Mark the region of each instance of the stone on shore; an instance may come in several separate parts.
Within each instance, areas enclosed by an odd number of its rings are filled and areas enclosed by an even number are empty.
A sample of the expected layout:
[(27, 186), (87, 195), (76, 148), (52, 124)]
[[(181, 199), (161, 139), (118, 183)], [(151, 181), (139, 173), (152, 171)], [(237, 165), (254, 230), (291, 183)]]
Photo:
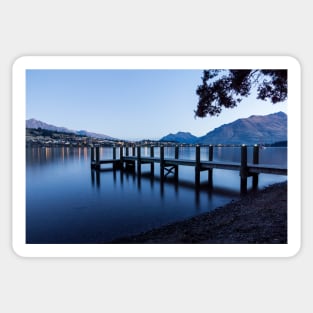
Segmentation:
[(250, 192), (239, 200), (232, 202), (214, 210), (186, 220), (161, 227), (144, 233), (129, 237), (116, 239), (112, 243), (125, 243), (166, 244), (189, 244), (193, 243), (214, 244), (282, 244), (287, 243), (287, 182), (276, 184), (255, 192)]

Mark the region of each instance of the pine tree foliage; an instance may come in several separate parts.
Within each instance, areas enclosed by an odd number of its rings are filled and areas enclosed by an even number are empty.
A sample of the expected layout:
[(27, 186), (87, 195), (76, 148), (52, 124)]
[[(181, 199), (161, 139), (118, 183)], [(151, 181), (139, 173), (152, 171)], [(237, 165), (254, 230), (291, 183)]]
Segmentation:
[(199, 97), (198, 105), (195, 114), (196, 117), (217, 116), (220, 114), (223, 108), (234, 108), (241, 102), (244, 97), (248, 97), (251, 93), (252, 89), (256, 88), (257, 92), (257, 99), (265, 100), (270, 100), (273, 104), (287, 100), (287, 70), (253, 70), (239, 69), (237, 70), (203, 70), (202, 84), (198, 86), (196, 92)]

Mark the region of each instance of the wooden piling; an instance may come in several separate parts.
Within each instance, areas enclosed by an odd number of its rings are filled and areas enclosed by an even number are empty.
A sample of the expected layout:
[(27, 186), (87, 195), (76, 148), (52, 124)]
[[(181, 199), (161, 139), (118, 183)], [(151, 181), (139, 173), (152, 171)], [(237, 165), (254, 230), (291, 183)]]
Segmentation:
[[(154, 174), (154, 162), (153, 160), (150, 164), (150, 172), (153, 177)], [(152, 144), (150, 147), (150, 157), (153, 158), (154, 158), (154, 147)]]
[(98, 145), (96, 148), (96, 158), (95, 165), (95, 169), (99, 170), (100, 168), (100, 149)]
[[(175, 151), (174, 156), (177, 161), (179, 158), (179, 147), (177, 144), (175, 147)], [(176, 165), (175, 168), (174, 177), (177, 182), (178, 180), (178, 175), (179, 165)]]
[[(259, 164), (259, 145), (254, 145), (253, 150), (253, 164)], [(252, 175), (252, 181), (253, 179), (252, 185), (253, 183), (253, 189), (257, 189), (258, 185), (259, 175), (260, 174), (256, 173)]]
[(164, 147), (162, 144), (160, 147), (160, 178), (162, 182), (164, 179)]
[(124, 146), (120, 145), (120, 160), (123, 160), (123, 147)]
[(113, 149), (113, 159), (116, 160), (116, 147), (114, 144)]
[[(116, 148), (114, 144), (112, 147), (112, 156), (114, 161), (116, 160)], [(115, 171), (118, 167), (117, 163), (116, 162), (113, 162), (113, 170)]]
[[(212, 188), (213, 186), (213, 169), (209, 169), (208, 172), (208, 182), (209, 188)], [(209, 161), (213, 161), (213, 145), (209, 145)]]
[(141, 146), (137, 146), (137, 171), (138, 175), (141, 175)]
[(246, 193), (247, 191), (247, 180), (248, 176), (247, 163), (247, 147), (246, 145), (242, 145), (241, 148), (241, 163), (240, 174), (241, 182), (240, 187), (241, 193)]
[(91, 169), (94, 169), (95, 167), (95, 162), (94, 151), (94, 147), (91, 147), (91, 151), (90, 162)]
[(195, 160), (196, 161), (195, 168), (195, 183), (196, 187), (199, 187), (200, 185), (200, 145), (196, 145)]
[(175, 151), (174, 155), (175, 159), (179, 159), (179, 147), (177, 144), (175, 147)]
[(100, 160), (100, 150), (98, 145), (96, 148), (96, 163), (98, 164)]
[(95, 161), (94, 158), (94, 147), (91, 147), (91, 164)]
[(120, 149), (120, 160), (119, 165), (120, 169), (123, 169), (123, 147), (121, 144)]

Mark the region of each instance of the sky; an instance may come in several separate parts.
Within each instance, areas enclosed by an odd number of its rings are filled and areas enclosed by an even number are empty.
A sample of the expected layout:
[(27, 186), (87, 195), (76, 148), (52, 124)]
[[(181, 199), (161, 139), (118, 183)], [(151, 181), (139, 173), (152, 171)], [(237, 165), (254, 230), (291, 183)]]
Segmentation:
[(244, 118), (253, 115), (264, 115), (281, 111), (287, 112), (287, 103), (272, 104), (268, 101), (257, 100), (254, 95), (244, 99), (236, 108), (223, 110), (221, 114), (217, 117), (195, 118), (194, 114), (198, 101), (196, 93), (197, 86), (201, 84), (202, 70), (26, 70), (26, 119), (34, 118), (46, 123), (75, 130), (86, 130), (92, 132), (104, 134), (115, 138), (131, 140), (149, 139), (156, 140), (170, 133), (176, 133), (180, 131), (189, 132), (196, 136), (202, 136), (220, 126), (234, 121), (239, 118)]

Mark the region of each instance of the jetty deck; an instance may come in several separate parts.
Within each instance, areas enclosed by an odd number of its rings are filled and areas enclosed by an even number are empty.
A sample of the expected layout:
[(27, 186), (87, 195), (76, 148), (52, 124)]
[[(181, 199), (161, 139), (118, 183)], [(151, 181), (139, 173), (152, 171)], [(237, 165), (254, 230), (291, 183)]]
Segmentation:
[(194, 167), (195, 171), (195, 187), (199, 187), (200, 183), (200, 173), (204, 171), (208, 171), (208, 179), (209, 187), (213, 187), (213, 169), (217, 169), (238, 171), (240, 175), (240, 189), (242, 193), (247, 192), (248, 177), (252, 177), (253, 188), (257, 188), (258, 184), (258, 177), (260, 173), (264, 174), (287, 175), (287, 168), (275, 165), (259, 164), (259, 145), (253, 145), (253, 163), (247, 163), (247, 145), (241, 145), (241, 158), (240, 162), (223, 162), (213, 160), (213, 146), (209, 145), (208, 158), (206, 161), (200, 159), (200, 145), (195, 145), (195, 156), (194, 160), (179, 158), (179, 147), (175, 146), (174, 158), (164, 158), (164, 146), (160, 146), (159, 158), (154, 156), (154, 146), (150, 146), (150, 156), (141, 156), (141, 146), (131, 147), (133, 155), (129, 156), (129, 151), (130, 147), (126, 147), (120, 146), (119, 158), (116, 157), (116, 151), (117, 147), (112, 147), (113, 151), (113, 159), (108, 159), (100, 160), (99, 146), (91, 148), (91, 169), (100, 170), (102, 164), (112, 164), (112, 169), (117, 170), (130, 170), (135, 171), (137, 168), (137, 174), (141, 176), (141, 166), (144, 164), (150, 164), (150, 173), (154, 177), (154, 166), (157, 162), (160, 166), (160, 178), (162, 182), (169, 175), (174, 175), (175, 179), (179, 180), (179, 166), (187, 166)]

